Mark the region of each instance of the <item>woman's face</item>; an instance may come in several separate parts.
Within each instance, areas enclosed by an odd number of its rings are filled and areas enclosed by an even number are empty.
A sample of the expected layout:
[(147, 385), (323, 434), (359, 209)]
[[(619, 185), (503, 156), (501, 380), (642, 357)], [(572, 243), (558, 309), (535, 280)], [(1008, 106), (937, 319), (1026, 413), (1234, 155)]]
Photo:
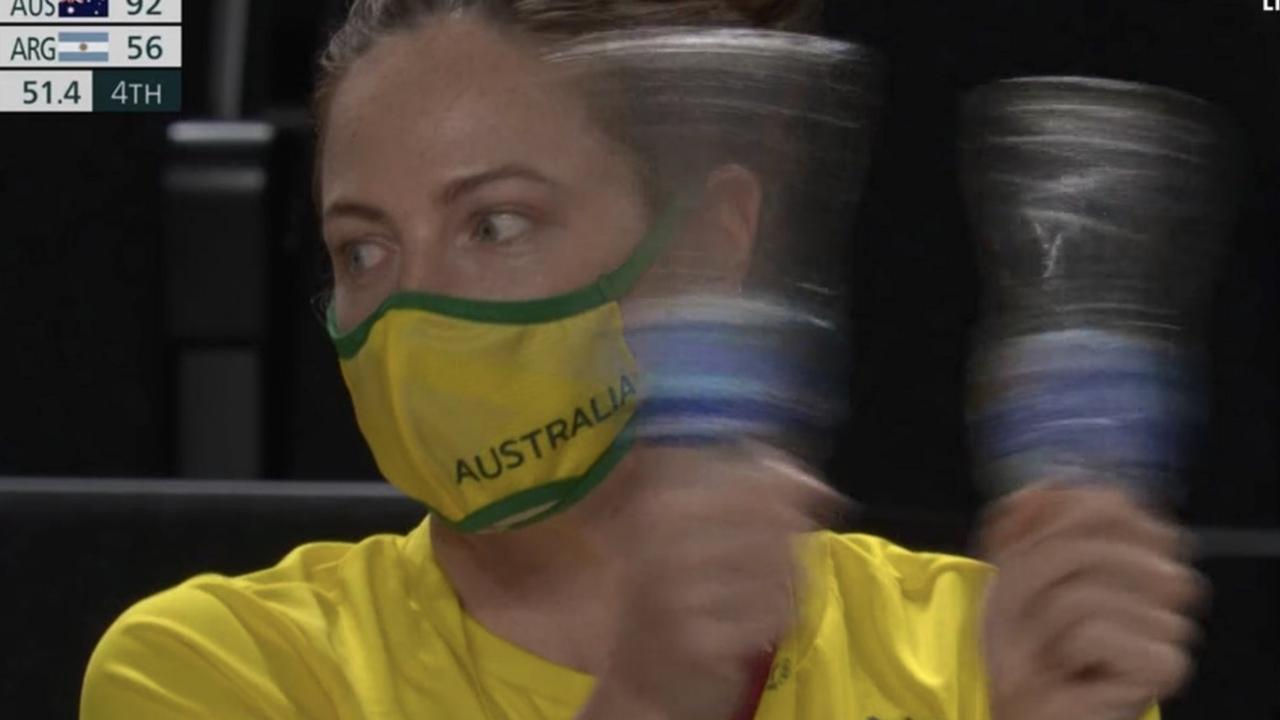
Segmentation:
[(332, 98), (321, 169), (323, 235), (335, 269), (335, 309), (339, 328), (346, 331), (364, 319), (392, 292), (415, 291), (486, 300), (520, 300), (541, 298), (580, 288), (623, 262), (649, 226), (635, 162), (593, 124), (585, 102), (537, 60), (535, 52), (474, 20), (447, 19), (384, 40), (352, 67)]

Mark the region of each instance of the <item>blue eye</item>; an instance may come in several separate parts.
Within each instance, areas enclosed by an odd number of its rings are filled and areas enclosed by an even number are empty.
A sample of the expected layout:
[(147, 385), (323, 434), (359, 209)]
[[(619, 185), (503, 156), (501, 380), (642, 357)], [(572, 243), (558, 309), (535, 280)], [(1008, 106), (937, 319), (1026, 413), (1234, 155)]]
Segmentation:
[(476, 226), (473, 235), (474, 240), (482, 244), (491, 244), (500, 245), (513, 242), (529, 232), (533, 224), (528, 218), (513, 212), (497, 212), (483, 215)]

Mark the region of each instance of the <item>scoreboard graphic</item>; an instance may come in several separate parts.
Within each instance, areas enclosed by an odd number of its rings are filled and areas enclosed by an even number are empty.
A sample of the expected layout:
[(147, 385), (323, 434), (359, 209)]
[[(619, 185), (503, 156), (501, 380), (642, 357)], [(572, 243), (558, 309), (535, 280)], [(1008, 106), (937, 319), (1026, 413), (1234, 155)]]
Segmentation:
[(0, 112), (84, 113), (89, 112), (178, 112), (181, 108), (182, 80), (182, 0), (0, 0)]

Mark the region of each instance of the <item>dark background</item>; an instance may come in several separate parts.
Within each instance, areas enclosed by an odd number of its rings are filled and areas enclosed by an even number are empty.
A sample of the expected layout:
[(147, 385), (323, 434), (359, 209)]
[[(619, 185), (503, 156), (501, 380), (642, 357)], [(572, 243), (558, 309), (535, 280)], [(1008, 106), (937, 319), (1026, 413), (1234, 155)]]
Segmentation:
[[(175, 148), (165, 137), (173, 116), (0, 116), (0, 343), (0, 476), (167, 479), (181, 477), (334, 481), (377, 478), (310, 299), (322, 288), (320, 248), (309, 199), (310, 129), (305, 112), (314, 55), (339, 2), (250, 2), (242, 116), (275, 127), (276, 141), (241, 153)], [(1093, 2), (829, 0), (828, 32), (876, 46), (890, 59), (886, 110), (853, 242), (852, 288), (856, 354), (853, 413), (832, 466), (832, 480), (873, 509), (864, 527), (919, 545), (963, 548), (964, 530), (981, 501), (972, 483), (962, 403), (970, 331), (979, 306), (979, 279), (958, 187), (956, 156), (957, 100), (966, 89), (998, 78), (1035, 74), (1093, 75), (1163, 84), (1215, 101), (1231, 112), (1243, 128), (1250, 163), (1240, 219), (1221, 268), (1209, 332), (1211, 425), (1200, 446), (1181, 515), (1191, 525), (1220, 529), (1280, 529), (1280, 360), (1277, 356), (1280, 265), (1280, 13), (1264, 13), (1262, 0)], [(45, 703), (33, 717), (67, 716), (91, 641), (129, 601), (206, 568), (236, 573), (270, 563), (298, 539), (404, 528), (415, 513), (395, 502), (352, 519), (330, 507), (299, 520), (290, 505), (246, 501), (254, 513), (234, 512), (234, 503), (122, 500), (107, 502), (84, 489), (63, 494), (0, 493), (5, 582), (22, 597), (3, 632), (51, 668), (8, 660), (0, 699)], [(1264, 538), (1247, 550), (1227, 541), (1203, 564), (1216, 586), (1201, 679), (1167, 716), (1280, 718), (1280, 703), (1270, 684), (1280, 675), (1280, 545)], [(183, 363), (195, 357), (240, 357), (256, 368), (250, 406), (224, 410), (228, 429), (248, 414), (253, 441), (196, 463), (181, 439), (194, 404), (218, 401), (182, 388)], [(187, 2), (183, 118), (215, 115), (218, 2)], [(173, 168), (260, 167), (268, 180), (256, 200), (221, 206), (214, 199), (183, 197), (166, 179)], [(64, 624), (69, 613), (84, 627), (60, 636), (38, 630)]]

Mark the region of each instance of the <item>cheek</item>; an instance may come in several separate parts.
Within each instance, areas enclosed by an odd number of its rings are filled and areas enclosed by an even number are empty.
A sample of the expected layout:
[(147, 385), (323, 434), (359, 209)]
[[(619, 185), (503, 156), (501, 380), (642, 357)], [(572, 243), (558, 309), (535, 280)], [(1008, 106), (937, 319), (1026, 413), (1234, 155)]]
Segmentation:
[(615, 270), (625, 262), (635, 245), (636, 231), (629, 228), (604, 225), (593, 225), (598, 229), (593, 232), (579, 232), (567, 242), (559, 264), (558, 280), (562, 290), (570, 290), (584, 287), (595, 282), (605, 275)]
[(628, 305), (645, 300), (654, 300), (672, 297), (693, 290), (683, 277), (662, 267), (653, 267), (642, 277), (632, 290), (623, 306), (625, 312)]
[(552, 237), (544, 237), (530, 243), (526, 248), (492, 257), (467, 258), (457, 263), (459, 294), (497, 299), (540, 299), (579, 290), (594, 283), (604, 275), (615, 270), (628, 260), (645, 231), (642, 218), (630, 218), (615, 211), (603, 210), (583, 213), (565, 226), (555, 230)]
[(345, 277), (341, 272), (336, 271), (331, 301), (333, 312), (339, 332), (347, 333), (371, 316), (388, 296), (397, 290), (396, 269), (399, 258), (394, 254), (387, 258), (384, 265), (368, 273), (357, 280)]
[(372, 293), (351, 292), (340, 285), (335, 288), (332, 301), (338, 331), (345, 334), (353, 329), (370, 316), (377, 308), (385, 294), (380, 296)]

